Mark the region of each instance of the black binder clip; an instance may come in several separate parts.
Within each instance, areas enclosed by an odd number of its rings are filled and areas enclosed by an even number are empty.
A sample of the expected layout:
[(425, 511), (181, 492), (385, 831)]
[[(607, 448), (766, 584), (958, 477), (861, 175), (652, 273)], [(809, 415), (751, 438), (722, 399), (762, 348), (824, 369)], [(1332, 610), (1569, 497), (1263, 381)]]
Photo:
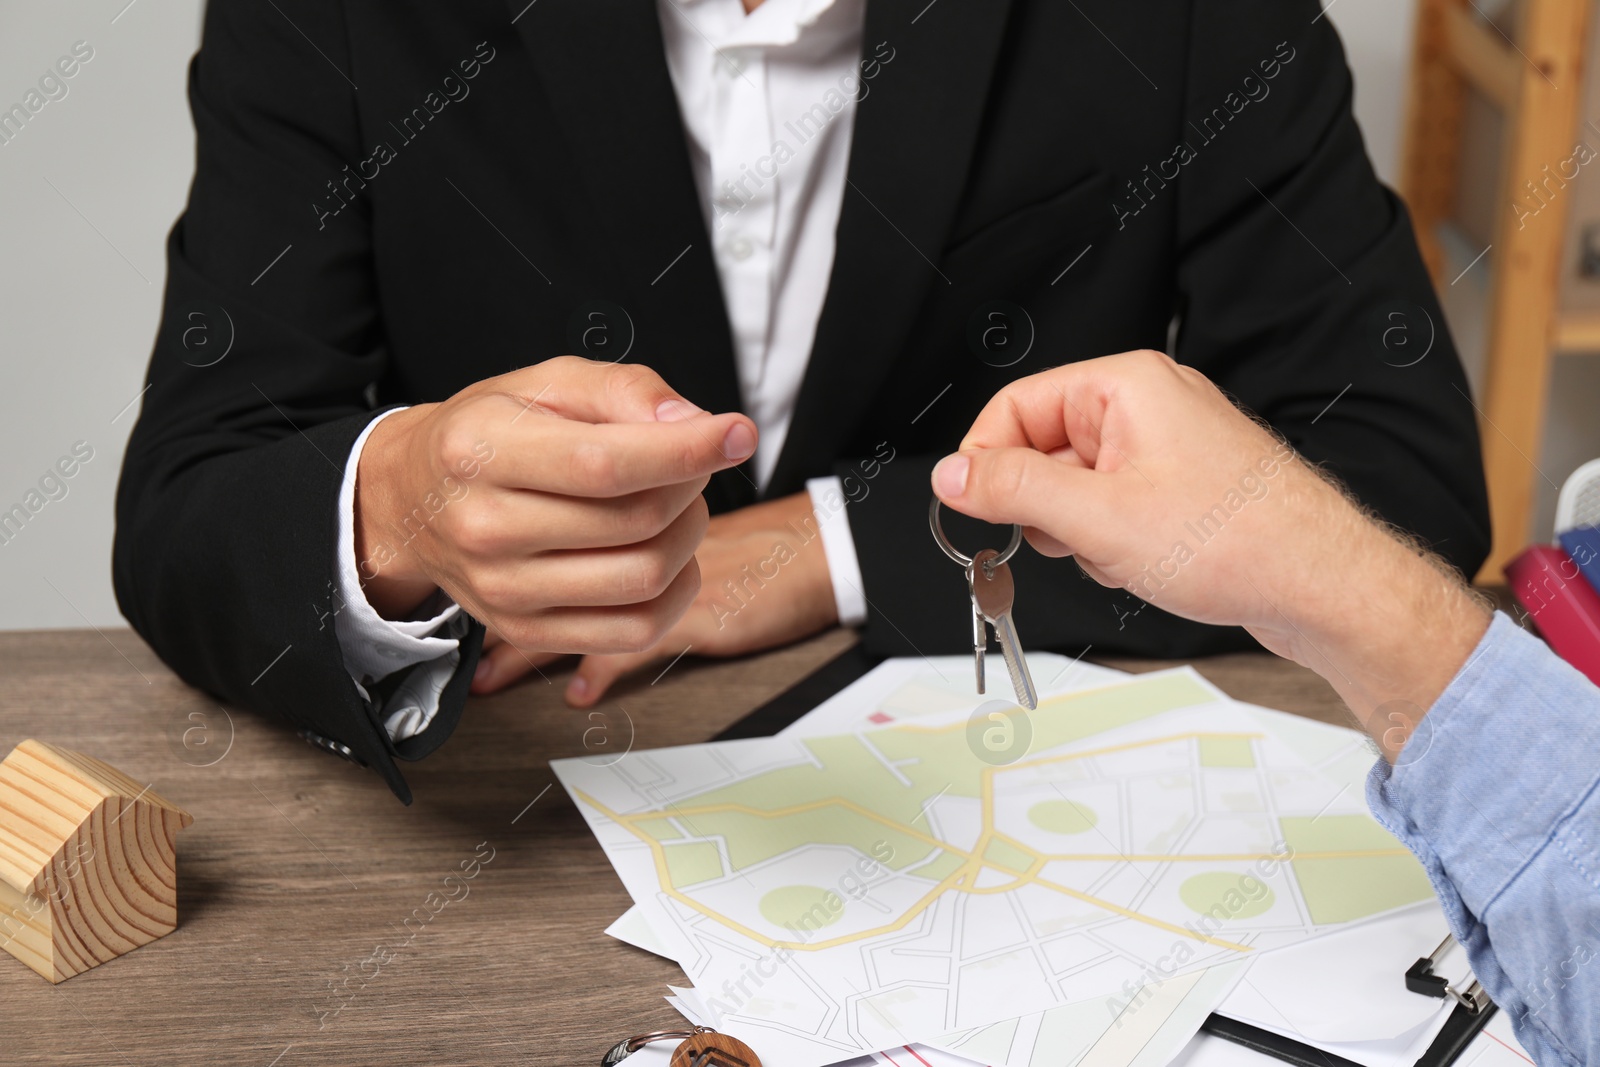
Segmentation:
[(1490, 1003), (1479, 982), (1474, 977), (1464, 990), (1451, 985), (1444, 977), (1434, 974), (1433, 969), (1456, 943), (1454, 936), (1447, 935), (1431, 956), (1418, 959), (1405, 973), (1406, 988), (1412, 992), (1438, 998), (1451, 998), (1475, 1015)]

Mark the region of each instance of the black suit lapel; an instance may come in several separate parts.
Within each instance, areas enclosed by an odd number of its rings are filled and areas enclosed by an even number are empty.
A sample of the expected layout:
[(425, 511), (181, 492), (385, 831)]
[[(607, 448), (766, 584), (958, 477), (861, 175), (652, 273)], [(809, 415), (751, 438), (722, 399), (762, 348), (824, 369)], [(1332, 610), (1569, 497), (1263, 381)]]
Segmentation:
[(967, 175), (1010, 5), (1005, 0), (868, 0), (862, 58), (873, 59), (882, 44), (893, 49), (893, 57), (868, 84), (868, 96), (858, 103), (830, 283), (792, 423), (771, 484), (777, 493), (793, 490), (806, 474), (818, 473), (814, 455), (833, 455), (840, 441), (852, 437), (885, 378), (930, 287), (949, 285), (935, 265), (948, 237)]
[[(642, 355), (678, 390), (706, 409), (719, 412), (737, 410), (741, 403), (728, 319), (690, 163), (685, 133), (667, 66), (659, 21), (653, 0), (508, 0), (507, 6), (534, 65), (573, 159), (590, 190), (590, 204), (570, 205), (569, 210), (597, 210), (612, 244), (606, 257), (640, 337), (633, 358)], [(719, 509), (754, 501), (752, 480), (737, 472), (726, 472), (714, 482), (712, 506)]]

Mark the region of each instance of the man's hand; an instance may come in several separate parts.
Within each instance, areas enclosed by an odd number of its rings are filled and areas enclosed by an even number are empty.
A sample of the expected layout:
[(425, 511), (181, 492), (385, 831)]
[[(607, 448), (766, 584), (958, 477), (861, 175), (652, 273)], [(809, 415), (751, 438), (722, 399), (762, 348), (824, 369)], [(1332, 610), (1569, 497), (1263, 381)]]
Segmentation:
[(693, 557), (708, 524), (702, 492), (710, 474), (745, 460), (755, 450), (756, 428), (743, 414), (708, 415), (685, 400), (648, 368), (563, 357), (474, 384), (442, 403), (419, 405), (387, 418), (373, 430), (359, 460), (355, 513), (357, 557), (368, 601), (387, 618), (405, 617), (440, 588), (517, 649), (577, 653), (635, 651), (655, 646), (695, 597), (701, 579)]
[(1031, 544), (1046, 556), (1074, 555), (1086, 573), (1105, 586), (1121, 587), (1173, 613), (1202, 622), (1244, 625), (1271, 650), (1301, 662), (1326, 677), (1392, 757), (1410, 731), (1394, 729), (1395, 705), (1406, 704), (1410, 726), (1436, 698), (1486, 629), (1487, 615), (1446, 565), (1380, 526), (1280, 440), (1243, 414), (1204, 376), (1156, 352), (1135, 352), (1077, 363), (1016, 381), (994, 396), (963, 440), (960, 453), (943, 459), (933, 472), (933, 489), (948, 506), (989, 522), (1023, 524)]
[(990, 400), (963, 440), (959, 454), (940, 461), (933, 487), (947, 506), (995, 523), (1021, 523), (1031, 544), (1046, 556), (1075, 555), (1083, 569), (1103, 585), (1124, 588), (1169, 611), (1200, 621), (1272, 629), (1283, 624), (1264, 598), (1239, 578), (1246, 575), (1273, 602), (1287, 598), (1300, 574), (1272, 566), (1286, 537), (1300, 553), (1325, 554), (1330, 545), (1344, 541), (1359, 518), (1340, 495), (1300, 462), (1294, 450), (1245, 416), (1203, 375), (1155, 352), (1136, 352), (1073, 364), (1013, 382)]
[(599, 701), (618, 678), (633, 670), (690, 652), (702, 656), (733, 656), (787, 644), (838, 623), (838, 616), (830, 576), (808, 494), (803, 492), (713, 518), (697, 555), (702, 581), (699, 594), (685, 616), (652, 649), (631, 655), (586, 655), (567, 689), (567, 701), (575, 707), (590, 707)]

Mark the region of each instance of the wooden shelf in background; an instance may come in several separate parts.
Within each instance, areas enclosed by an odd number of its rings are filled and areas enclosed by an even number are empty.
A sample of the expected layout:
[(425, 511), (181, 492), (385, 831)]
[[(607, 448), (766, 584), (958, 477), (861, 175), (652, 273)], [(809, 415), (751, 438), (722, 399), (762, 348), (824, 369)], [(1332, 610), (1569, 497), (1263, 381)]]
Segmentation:
[(1434, 285), (1449, 284), (1436, 229), (1455, 212), (1461, 145), (1461, 112), (1469, 85), (1505, 113), (1505, 152), (1498, 200), (1507, 206), (1494, 228), (1485, 384), (1478, 408), (1493, 529), (1492, 551), (1478, 578), (1499, 582), (1505, 565), (1529, 540), (1552, 359), (1555, 349), (1600, 350), (1600, 317), (1577, 316), (1558, 322), (1557, 293), (1569, 198), (1558, 198), (1527, 225), (1510, 207), (1522, 194), (1523, 185), (1570, 155), (1583, 87), (1583, 58), (1591, 0), (1525, 0), (1520, 6), (1515, 46), (1477, 14), (1469, 0), (1419, 0), (1401, 184)]
[(1557, 352), (1577, 354), (1600, 354), (1600, 311), (1580, 313), (1568, 313), (1558, 317), (1552, 336), (1552, 347)]

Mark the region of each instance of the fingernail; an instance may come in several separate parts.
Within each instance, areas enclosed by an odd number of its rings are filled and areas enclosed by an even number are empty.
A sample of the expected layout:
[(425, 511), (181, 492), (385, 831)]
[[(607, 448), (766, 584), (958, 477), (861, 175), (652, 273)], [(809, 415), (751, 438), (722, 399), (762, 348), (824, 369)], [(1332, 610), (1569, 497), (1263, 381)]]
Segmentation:
[(671, 399), (661, 402), (656, 409), (656, 417), (658, 421), (665, 422), (681, 421), (707, 413), (692, 403), (681, 399)]
[(970, 458), (960, 454), (953, 454), (942, 459), (935, 467), (933, 476), (935, 488), (942, 498), (960, 498), (964, 493), (970, 468)]
[(723, 452), (729, 458), (740, 462), (753, 454), (756, 448), (756, 435), (749, 425), (743, 422), (738, 422), (731, 427), (725, 436)]
[(566, 699), (571, 702), (578, 702), (583, 700), (587, 695), (589, 688), (588, 682), (582, 676), (576, 676), (570, 681), (566, 691)]
[(486, 681), (493, 673), (493, 666), (491, 660), (485, 657), (480, 659), (475, 669), (473, 680), (474, 683), (481, 683)]

